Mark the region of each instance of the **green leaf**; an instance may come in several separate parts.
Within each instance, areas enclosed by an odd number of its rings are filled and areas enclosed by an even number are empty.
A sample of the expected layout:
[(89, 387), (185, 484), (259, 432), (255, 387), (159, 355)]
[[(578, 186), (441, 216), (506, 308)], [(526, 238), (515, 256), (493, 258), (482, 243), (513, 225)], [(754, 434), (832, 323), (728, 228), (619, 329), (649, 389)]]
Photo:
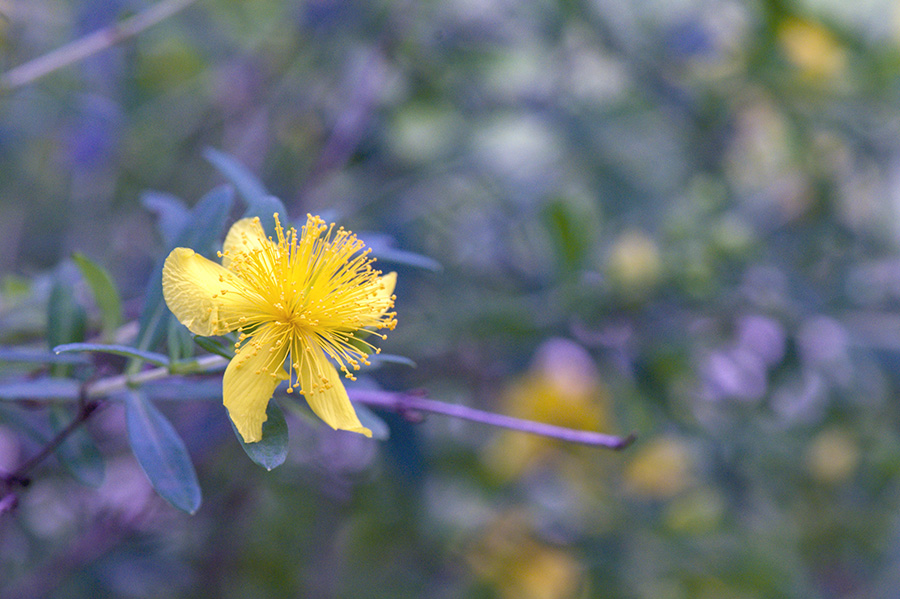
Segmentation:
[(264, 230), (270, 235), (275, 236), (275, 223), (274, 214), (279, 213), (282, 225), (286, 226), (286, 209), (281, 200), (273, 196), (265, 196), (253, 202), (247, 201), (248, 206), (243, 216), (244, 218), (258, 216)]
[(399, 264), (427, 270), (434, 272), (439, 272), (443, 270), (442, 264), (429, 257), (395, 248), (395, 240), (390, 236), (382, 234), (368, 232), (357, 236), (372, 250), (372, 255), (380, 261)]
[(137, 358), (158, 366), (168, 366), (170, 362), (166, 356), (157, 353), (140, 350), (129, 346), (110, 344), (76, 343), (69, 343), (54, 347), (53, 351), (58, 354), (72, 352), (97, 352), (123, 356), (128, 357)]
[(544, 224), (550, 236), (560, 263), (567, 270), (571, 272), (579, 268), (584, 262), (588, 254), (591, 244), (592, 219), (591, 215), (578, 210), (563, 198), (550, 201), (543, 212)]
[(175, 361), (191, 357), (194, 349), (193, 334), (182, 324), (177, 319), (170, 317), (168, 323), (167, 346), (170, 360)]
[(208, 337), (194, 336), (193, 339), (196, 344), (208, 352), (221, 356), (230, 360), (234, 355), (233, 345), (227, 346), (215, 339)]
[(404, 356), (381, 353), (374, 353), (369, 355), (369, 359), (371, 366), (363, 368), (376, 369), (385, 364), (395, 364), (407, 366), (415, 369), (417, 366), (416, 362)]
[(285, 223), (287, 216), (287, 210), (279, 198), (270, 195), (261, 181), (242, 164), (228, 154), (212, 148), (205, 148), (204, 157), (222, 174), (233, 184), (248, 206), (242, 218), (259, 217), (264, 230), (272, 236), (275, 232), (275, 222), (273, 216), (277, 212)]
[(203, 153), (204, 157), (223, 175), (235, 186), (240, 194), (250, 206), (269, 195), (265, 187), (257, 177), (230, 155), (208, 146)]
[[(220, 186), (205, 195), (191, 211), (171, 246), (167, 249), (166, 256), (175, 247), (187, 247), (209, 257), (213, 255), (233, 203), (234, 193), (230, 186)], [(138, 349), (147, 350), (155, 347), (167, 331), (170, 314), (163, 297), (161, 274), (165, 256), (158, 261), (145, 292), (145, 304), (139, 319), (140, 328), (136, 345)]]
[(81, 382), (73, 379), (44, 377), (44, 378), (15, 381), (8, 381), (0, 383), (0, 401), (53, 400), (76, 400), (80, 396)]
[(84, 310), (76, 301), (73, 294), (71, 285), (63, 281), (61, 276), (57, 276), (52, 287), (47, 307), (48, 313), (47, 338), (48, 344), (51, 347), (66, 343), (80, 341), (84, 339), (86, 317)]
[(270, 471), (285, 461), (288, 449), (288, 428), (283, 412), (274, 400), (270, 400), (266, 411), (267, 419), (263, 424), (262, 431), (262, 439), (255, 443), (246, 443), (232, 422), (232, 427), (243, 449), (252, 461)]
[(134, 454), (154, 489), (165, 499), (175, 507), (190, 514), (195, 514), (201, 503), (201, 492), (196, 474), (185, 444), (172, 425), (154, 405), (138, 392), (127, 393), (125, 402), (126, 412), (126, 423), (130, 445)]
[(83, 255), (76, 253), (73, 258), (83, 277), (92, 291), (95, 301), (101, 313), (102, 330), (104, 338), (108, 341), (113, 339), (116, 331), (122, 321), (122, 309), (120, 296), (109, 274), (102, 268)]
[(0, 347), (0, 362), (19, 363), (56, 364), (90, 364), (89, 359), (83, 356), (67, 355), (60, 355), (44, 350), (22, 348)]
[[(66, 438), (55, 450), (56, 457), (63, 466), (76, 480), (89, 487), (98, 488), (102, 483), (105, 476), (105, 466), (104, 461), (96, 445), (85, 428), (81, 426), (72, 431)], [(73, 419), (72, 411), (62, 406), (53, 406), (49, 414), (52, 429), (57, 433), (66, 427)]]

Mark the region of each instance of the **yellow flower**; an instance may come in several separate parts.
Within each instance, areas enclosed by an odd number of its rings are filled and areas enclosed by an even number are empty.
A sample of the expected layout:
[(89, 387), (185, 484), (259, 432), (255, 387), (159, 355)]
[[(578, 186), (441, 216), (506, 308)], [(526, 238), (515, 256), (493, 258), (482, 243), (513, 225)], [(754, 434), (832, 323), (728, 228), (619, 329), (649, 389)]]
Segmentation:
[(808, 77), (812, 79), (823, 79), (839, 75), (847, 65), (847, 57), (839, 39), (823, 25), (798, 18), (788, 18), (779, 26), (778, 38), (784, 52), (789, 60)]
[(312, 410), (331, 427), (371, 435), (371, 431), (361, 425), (331, 358), (350, 380), (352, 371), (367, 363), (368, 354), (379, 350), (357, 333), (362, 329), (393, 329), (396, 324), (393, 293), (397, 273), (381, 276), (363, 243), (351, 233), (310, 214), (299, 235), (295, 227), (285, 231), (275, 213), (277, 240), (266, 237), (258, 218), (239, 220), (232, 226), (225, 239), (221, 266), (186, 248), (175, 248), (165, 260), (163, 271), (163, 293), (170, 310), (193, 334), (207, 336), (239, 331), (234, 357), (225, 370), (223, 381), (224, 406), (246, 443), (260, 441), (268, 403), (280, 381), (288, 380), (288, 394), (296, 389), (304, 395)]

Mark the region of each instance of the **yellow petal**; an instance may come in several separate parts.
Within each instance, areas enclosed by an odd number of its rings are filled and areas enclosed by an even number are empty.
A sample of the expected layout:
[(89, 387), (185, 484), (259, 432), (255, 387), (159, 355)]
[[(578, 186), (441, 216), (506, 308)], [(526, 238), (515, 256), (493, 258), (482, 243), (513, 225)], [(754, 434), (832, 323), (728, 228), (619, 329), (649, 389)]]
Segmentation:
[(308, 403), (313, 412), (334, 429), (345, 430), (362, 434), (368, 437), (372, 436), (372, 432), (361, 424), (349, 399), (338, 372), (320, 350), (304, 354), (304, 361), (299, 371), (301, 387)]
[(263, 247), (266, 243), (271, 243), (266, 236), (258, 218), (246, 218), (237, 221), (233, 224), (225, 238), (223, 249), (222, 265), (228, 269), (231, 261), (237, 253), (243, 252), (247, 253)]
[(380, 278), (380, 282), (384, 285), (384, 289), (380, 289), (378, 293), (378, 299), (388, 303), (394, 291), (397, 279), (397, 272), (390, 272)]
[(270, 339), (268, 343), (259, 342), (255, 338), (250, 340), (239, 350), (226, 369), (223, 379), (223, 391), (224, 403), (235, 426), (246, 443), (259, 442), (262, 438), (262, 424), (267, 420), (266, 409), (275, 389), (281, 381), (287, 379), (287, 375), (282, 366), (286, 351), (275, 349), (274, 340)]
[(241, 281), (230, 271), (187, 248), (175, 248), (165, 260), (162, 275), (163, 294), (167, 304), (178, 320), (196, 335), (206, 336), (226, 333), (237, 328), (237, 318), (252, 310), (252, 306), (239, 291), (242, 289)]

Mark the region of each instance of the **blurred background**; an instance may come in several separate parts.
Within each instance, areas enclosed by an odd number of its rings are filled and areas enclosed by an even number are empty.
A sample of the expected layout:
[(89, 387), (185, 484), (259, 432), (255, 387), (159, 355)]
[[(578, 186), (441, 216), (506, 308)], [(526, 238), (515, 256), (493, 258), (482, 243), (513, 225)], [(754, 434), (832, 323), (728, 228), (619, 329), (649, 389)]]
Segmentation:
[[(743, 599), (776, 597), (891, 598), (900, 584), (900, 376), (900, 5), (893, 1), (787, 0), (394, 0), (201, 0), (139, 35), (0, 97), (0, 345), (42, 344), (50, 283), (79, 251), (110, 270), (133, 320), (165, 245), (140, 197), (148, 189), (195, 201), (224, 179), (203, 156), (207, 146), (227, 152), (258, 176), (296, 218), (313, 212), (440, 262), (441, 270), (396, 265), (398, 326), (381, 346), (411, 359), (418, 367), (385, 366), (368, 382), (390, 390), (423, 390), (434, 399), (572, 427), (640, 437), (622, 453), (573, 446), (435, 416), (418, 423), (384, 412), (391, 439), (374, 441), (292, 417), (288, 463), (268, 473), (245, 457), (216, 401), (159, 404), (188, 443), (205, 499), (199, 513), (188, 517), (155, 495), (126, 445), (120, 408), (109, 407), (87, 426), (106, 459), (105, 480), (97, 490), (82, 486), (49, 460), (0, 524), (0, 595), (7, 597), (334, 597)], [(154, 4), (138, 0), (0, 0), (0, 68), (7, 70)], [(39, 447), (19, 431), (10, 413), (32, 408), (6, 405), (0, 420), (0, 469), (11, 470)]]

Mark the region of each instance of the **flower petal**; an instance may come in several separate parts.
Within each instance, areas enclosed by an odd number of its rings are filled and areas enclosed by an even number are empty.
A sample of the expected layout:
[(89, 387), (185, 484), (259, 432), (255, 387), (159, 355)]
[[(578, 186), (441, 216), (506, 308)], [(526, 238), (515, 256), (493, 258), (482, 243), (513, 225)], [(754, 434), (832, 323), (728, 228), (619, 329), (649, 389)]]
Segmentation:
[(312, 351), (304, 354), (299, 374), (301, 386), (304, 395), (312, 411), (334, 429), (345, 430), (362, 434), (368, 437), (372, 436), (372, 432), (361, 424), (349, 399), (337, 370), (327, 359), (321, 351)]
[(241, 280), (228, 270), (187, 248), (175, 248), (166, 259), (162, 273), (163, 294), (167, 304), (178, 320), (196, 335), (206, 336), (226, 333), (237, 328), (237, 318), (253, 310), (253, 306), (245, 297)]
[(380, 310), (382, 314), (388, 310), (392, 305), (391, 298), (395, 288), (397, 279), (397, 272), (391, 272), (383, 276), (379, 280), (383, 287), (378, 289), (376, 301), (379, 305), (385, 306)]
[(256, 249), (262, 248), (265, 244), (271, 243), (266, 236), (261, 224), (259, 218), (245, 218), (235, 222), (229, 230), (224, 242), (222, 264), (227, 269), (235, 255), (242, 252), (248, 253)]
[(247, 342), (236, 354), (227, 367), (223, 379), (223, 390), (224, 404), (228, 411), (232, 421), (246, 443), (259, 442), (262, 438), (262, 424), (267, 420), (266, 411), (267, 405), (279, 383), (289, 377), (282, 367), (286, 351), (277, 349), (273, 338), (269, 338), (263, 343), (255, 337)]

